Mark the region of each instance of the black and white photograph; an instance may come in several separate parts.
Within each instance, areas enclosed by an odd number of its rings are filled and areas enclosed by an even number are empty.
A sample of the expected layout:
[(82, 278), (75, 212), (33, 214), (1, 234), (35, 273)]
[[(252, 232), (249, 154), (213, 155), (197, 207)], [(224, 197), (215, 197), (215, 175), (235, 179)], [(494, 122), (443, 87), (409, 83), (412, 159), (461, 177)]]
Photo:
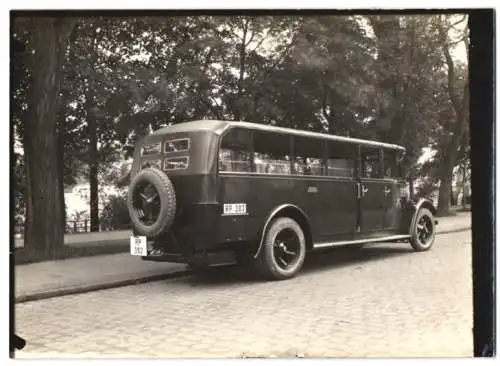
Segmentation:
[[(15, 11), (10, 13), (11, 257), (13, 359), (102, 358), (307, 358), (468, 358), (476, 356), (474, 312), (486, 313), (475, 305), (473, 247), (492, 243), (473, 241), (472, 222), (471, 96), (470, 80), (471, 16), (468, 11), (298, 11), (214, 11), (33, 11)], [(474, 195), (484, 194), (485, 184), (474, 180)], [(493, 343), (482, 350), (484, 356), (493, 355)], [(492, 125), (486, 117), (480, 123)]]

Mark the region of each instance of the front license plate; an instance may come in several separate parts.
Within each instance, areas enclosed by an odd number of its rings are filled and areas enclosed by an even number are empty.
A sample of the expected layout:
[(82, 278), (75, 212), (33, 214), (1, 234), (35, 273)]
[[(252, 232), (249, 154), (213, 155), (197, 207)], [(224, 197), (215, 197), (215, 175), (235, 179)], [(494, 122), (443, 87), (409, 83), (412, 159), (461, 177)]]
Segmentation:
[(144, 236), (131, 236), (130, 239), (130, 251), (131, 255), (138, 256), (146, 256), (147, 254), (147, 238)]

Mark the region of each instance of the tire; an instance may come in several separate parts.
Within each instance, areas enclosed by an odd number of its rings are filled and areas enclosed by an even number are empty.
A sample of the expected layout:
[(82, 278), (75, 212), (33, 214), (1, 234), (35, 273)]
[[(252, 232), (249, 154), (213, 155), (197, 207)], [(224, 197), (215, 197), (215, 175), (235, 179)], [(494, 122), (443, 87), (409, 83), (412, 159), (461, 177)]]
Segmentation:
[[(299, 272), (303, 265), (306, 253), (306, 246), (304, 233), (299, 224), (293, 219), (286, 217), (281, 217), (272, 221), (271, 225), (265, 234), (265, 238), (260, 252), (255, 264), (259, 273), (267, 279), (278, 280), (285, 280), (293, 277)], [(283, 261), (288, 262), (284, 258), (291, 259), (286, 267), (278, 257), (280, 253), (283, 256)], [(277, 240), (283, 243), (284, 247), (276, 244)], [(295, 252), (295, 257), (283, 251), (290, 253)]]
[(410, 239), (410, 243), (413, 249), (420, 252), (429, 250), (432, 246), (434, 242), (435, 238), (435, 227), (434, 218), (431, 212), (425, 208), (421, 208), (416, 214), (415, 226), (411, 228)]
[[(174, 186), (166, 174), (161, 170), (154, 168), (146, 168), (138, 173), (132, 180), (129, 187), (129, 192), (127, 202), (127, 206), (132, 226), (139, 235), (143, 235), (149, 237), (155, 237), (168, 230), (172, 224), (176, 214), (176, 196)], [(135, 206), (139, 189), (146, 184), (150, 184), (155, 188), (159, 198), (160, 206), (156, 221), (150, 225), (146, 225), (139, 217), (140, 213)]]

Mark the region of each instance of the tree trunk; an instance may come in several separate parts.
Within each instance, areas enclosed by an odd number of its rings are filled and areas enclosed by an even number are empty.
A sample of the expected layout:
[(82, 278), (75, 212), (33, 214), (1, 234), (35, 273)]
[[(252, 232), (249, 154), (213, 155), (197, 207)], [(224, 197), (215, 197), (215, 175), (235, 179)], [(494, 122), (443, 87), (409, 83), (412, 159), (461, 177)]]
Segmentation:
[(31, 20), (35, 52), (32, 65), (33, 75), (33, 82), (29, 100), (31, 104), (30, 116), (27, 121), (26, 142), (25, 148), (28, 156), (27, 161), (27, 190), (29, 194), (27, 202), (27, 220), (25, 242), (25, 247), (49, 254), (64, 244), (64, 234), (61, 224), (62, 211), (60, 202), (59, 167), (57, 136), (57, 116), (63, 56), (61, 49), (66, 47), (68, 36), (74, 24), (72, 20), (68, 20), (38, 17)]
[(450, 207), (455, 206), (456, 206), (456, 202), (455, 195), (453, 190), (453, 178), (450, 179), (450, 180), (452, 183), (450, 184), (450, 188), (449, 192), (450, 196)]
[[(440, 28), (440, 32), (442, 39), (442, 46), (448, 70), (448, 91), (455, 115), (455, 124), (453, 128), (451, 139), (443, 152), (443, 157), (439, 172), (439, 176), (441, 183), (439, 194), (440, 199), (438, 204), (438, 215), (448, 215), (450, 210), (449, 203), (449, 198), (442, 200), (441, 199), (447, 196), (451, 186), (451, 178), (458, 154), (458, 150), (467, 126), (467, 118), (469, 102), (469, 94), (468, 77), (464, 86), (463, 99), (459, 100), (456, 88), (455, 67), (449, 49), (448, 41), (444, 28)], [(467, 50), (468, 43), (464, 37)]]
[(409, 199), (413, 199), (414, 197), (414, 182), (413, 177), (410, 177), (409, 180)]
[(437, 210), (439, 216), (444, 216), (449, 215), (450, 211), (450, 196), (451, 180), (447, 174), (445, 179), (441, 179), (439, 190), (438, 206)]
[(90, 195), (90, 229), (93, 233), (99, 231), (99, 211), (98, 188), (98, 160), (97, 137), (97, 123), (93, 109), (94, 99), (91, 82), (89, 84), (86, 99), (86, 111), (88, 127), (89, 141), (89, 173)]
[[(442, 216), (444, 215), (448, 215), (450, 211), (449, 202), (449, 193), (451, 188), (453, 169), (456, 162), (457, 149), (464, 129), (465, 124), (464, 121), (456, 120), (456, 127), (452, 138), (446, 149), (440, 168), (440, 172), (439, 176), (441, 183), (439, 190), (438, 214)], [(441, 197), (448, 197), (446, 200), (442, 200)]]
[(59, 113), (57, 138), (59, 171), (58, 179), (59, 191), (59, 197), (61, 208), (62, 213), (61, 218), (61, 224), (64, 232), (66, 225), (66, 209), (64, 191), (64, 158), (65, 132), (64, 128), (65, 120), (65, 110), (62, 104)]
[[(24, 237), (24, 244), (28, 249), (30, 244), (27, 239), (35, 236), (33, 223), (33, 212), (31, 195), (30, 162), (29, 156), (33, 156), (33, 153), (30, 142), (31, 137), (30, 134), (30, 129), (26, 127), (22, 129), (21, 138), (24, 151), (23, 160), (24, 158), (25, 184), (24, 200), (25, 208)], [(26, 118), (30, 118), (29, 113)]]
[(466, 166), (466, 161), (465, 158), (462, 164), (462, 206), (465, 211), (466, 208)]
[(29, 167), (29, 158), (27, 157), (31, 155), (31, 151), (30, 145), (28, 141), (28, 129), (25, 129), (26, 133), (25, 132), (24, 153), (25, 177), (25, 212), (24, 235), (24, 243), (25, 247), (29, 248), (30, 244), (28, 238), (35, 236), (33, 223), (33, 210), (31, 200), (31, 189)]
[(241, 100), (243, 93), (243, 89), (244, 77), (246, 65), (246, 45), (248, 29), (248, 20), (244, 20), (242, 40), (240, 47), (239, 53), (240, 59), (240, 64), (239, 77), (237, 89), (237, 96), (235, 108), (235, 119), (239, 121), (242, 117), (242, 113), (241, 108), (238, 104)]

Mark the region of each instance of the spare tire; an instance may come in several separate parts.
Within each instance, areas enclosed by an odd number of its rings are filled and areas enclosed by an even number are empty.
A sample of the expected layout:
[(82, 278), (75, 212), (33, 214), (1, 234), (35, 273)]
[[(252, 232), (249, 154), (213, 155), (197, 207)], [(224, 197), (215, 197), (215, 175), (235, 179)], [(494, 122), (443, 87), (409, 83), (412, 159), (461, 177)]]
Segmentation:
[(174, 187), (171, 181), (165, 173), (158, 169), (150, 167), (142, 170), (133, 178), (129, 186), (127, 205), (132, 226), (139, 235), (150, 237), (155, 237), (168, 230), (172, 224), (176, 213), (176, 196)]

